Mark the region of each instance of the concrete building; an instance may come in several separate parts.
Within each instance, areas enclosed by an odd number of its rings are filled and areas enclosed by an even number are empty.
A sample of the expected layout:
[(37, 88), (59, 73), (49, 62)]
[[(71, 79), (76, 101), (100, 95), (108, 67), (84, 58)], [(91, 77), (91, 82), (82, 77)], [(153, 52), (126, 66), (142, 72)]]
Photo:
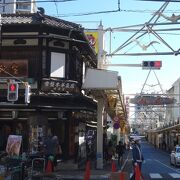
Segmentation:
[(0, 2), (1, 2), (0, 9), (0, 14), (15, 13), (35, 13), (37, 11), (35, 0), (3, 0), (1, 1)]
[(179, 105), (180, 101), (180, 78), (178, 79), (174, 82), (172, 86), (167, 92), (167, 95), (168, 93), (171, 97), (173, 94), (173, 97), (175, 100), (173, 107), (171, 107), (172, 105), (167, 106), (166, 115), (166, 123), (169, 124), (173, 124), (178, 122), (180, 118), (180, 105), (179, 107), (180, 103)]

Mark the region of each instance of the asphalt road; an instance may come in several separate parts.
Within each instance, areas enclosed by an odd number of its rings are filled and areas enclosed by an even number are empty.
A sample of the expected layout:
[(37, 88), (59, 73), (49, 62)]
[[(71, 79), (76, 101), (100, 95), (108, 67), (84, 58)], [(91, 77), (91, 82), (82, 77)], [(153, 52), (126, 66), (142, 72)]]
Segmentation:
[[(142, 173), (144, 177), (145, 180), (156, 179), (160, 179), (169, 180), (173, 179), (180, 180), (180, 167), (175, 167), (170, 165), (170, 154), (166, 152), (156, 148), (147, 142), (146, 141), (142, 141), (141, 144), (141, 146), (145, 161), (143, 162), (142, 169)], [(131, 149), (129, 152), (128, 158), (126, 162), (127, 162), (124, 168), (124, 171), (128, 172), (130, 175), (131, 177), (132, 175), (132, 158)]]

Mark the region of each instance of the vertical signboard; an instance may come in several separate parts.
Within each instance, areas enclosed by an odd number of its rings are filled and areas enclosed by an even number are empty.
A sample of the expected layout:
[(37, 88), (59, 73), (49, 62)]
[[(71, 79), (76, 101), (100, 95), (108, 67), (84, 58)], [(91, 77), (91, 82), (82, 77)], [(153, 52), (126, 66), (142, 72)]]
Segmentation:
[(91, 31), (87, 32), (89, 31), (85, 32), (86, 35), (92, 48), (94, 49), (97, 54), (98, 54), (98, 32), (89, 32)]

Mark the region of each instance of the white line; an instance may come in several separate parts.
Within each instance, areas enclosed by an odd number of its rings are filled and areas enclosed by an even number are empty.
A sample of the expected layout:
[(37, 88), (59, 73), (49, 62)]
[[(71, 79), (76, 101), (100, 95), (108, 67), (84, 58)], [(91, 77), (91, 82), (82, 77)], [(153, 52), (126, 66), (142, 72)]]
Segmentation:
[(155, 159), (155, 161), (156, 161), (168, 168), (178, 173), (180, 173), (180, 171), (170, 167), (167, 165), (163, 163), (158, 160)]
[(180, 174), (176, 173), (169, 173), (169, 174), (171, 177), (180, 179)]
[(133, 173), (130, 173), (130, 179), (133, 175)]
[(149, 174), (152, 179), (154, 178), (158, 179), (162, 179), (162, 176), (158, 173), (149, 173)]

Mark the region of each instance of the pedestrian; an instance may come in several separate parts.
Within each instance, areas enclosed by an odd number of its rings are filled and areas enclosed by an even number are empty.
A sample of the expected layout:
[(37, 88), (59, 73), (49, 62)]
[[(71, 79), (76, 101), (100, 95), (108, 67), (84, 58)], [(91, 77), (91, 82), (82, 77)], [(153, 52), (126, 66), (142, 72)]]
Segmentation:
[(119, 141), (119, 143), (116, 147), (116, 152), (118, 156), (118, 165), (122, 165), (123, 159), (123, 155), (125, 150), (125, 146), (123, 145), (122, 141)]
[(53, 170), (54, 172), (54, 166), (58, 165), (57, 164), (56, 155), (58, 140), (57, 136), (53, 136), (52, 138), (49, 134), (49, 137), (48, 135), (44, 142), (44, 150), (46, 161), (46, 165), (49, 159), (50, 160), (52, 161)]
[(111, 162), (112, 158), (115, 154), (115, 150), (112, 142), (111, 139), (108, 144), (108, 150), (107, 148), (108, 154), (108, 162)]
[(57, 136), (53, 136), (52, 138), (53, 148), (54, 153), (53, 151), (54, 161), (54, 166), (56, 169), (57, 165), (57, 159), (59, 159), (62, 154), (61, 144), (60, 146), (60, 144)]
[(134, 137), (132, 141), (132, 155), (133, 161), (132, 159), (134, 174), (133, 172), (133, 177), (132, 175), (131, 180), (135, 180), (135, 169), (138, 165), (141, 173), (141, 171), (142, 163), (144, 159), (141, 149), (140, 144), (140, 138), (138, 137)]

